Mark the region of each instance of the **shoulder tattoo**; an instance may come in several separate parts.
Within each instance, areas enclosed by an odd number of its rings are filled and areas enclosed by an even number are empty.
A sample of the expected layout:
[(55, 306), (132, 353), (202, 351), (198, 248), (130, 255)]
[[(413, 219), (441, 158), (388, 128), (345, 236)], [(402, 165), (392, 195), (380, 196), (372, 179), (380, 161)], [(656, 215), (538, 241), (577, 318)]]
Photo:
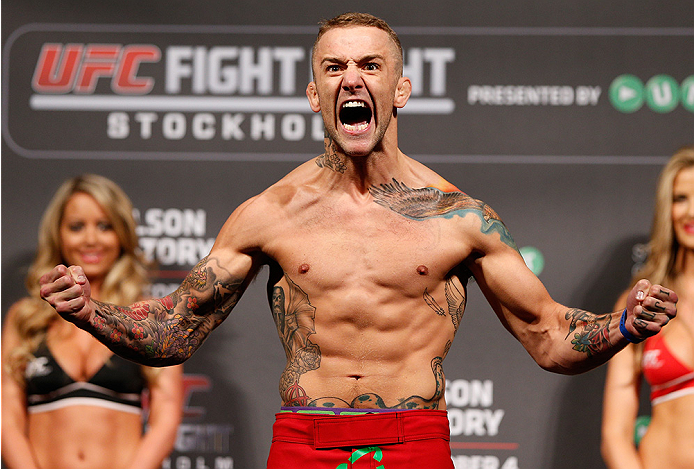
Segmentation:
[(459, 191), (445, 192), (433, 187), (414, 189), (394, 179), (391, 184), (382, 184), (378, 187), (372, 186), (369, 190), (376, 203), (401, 215), (414, 220), (423, 220), (433, 218), (451, 218), (455, 216), (463, 217), (469, 213), (472, 213), (479, 217), (482, 223), (481, 230), (484, 234), (498, 233), (502, 242), (515, 249), (517, 248), (509, 232), (494, 210), (486, 204)]

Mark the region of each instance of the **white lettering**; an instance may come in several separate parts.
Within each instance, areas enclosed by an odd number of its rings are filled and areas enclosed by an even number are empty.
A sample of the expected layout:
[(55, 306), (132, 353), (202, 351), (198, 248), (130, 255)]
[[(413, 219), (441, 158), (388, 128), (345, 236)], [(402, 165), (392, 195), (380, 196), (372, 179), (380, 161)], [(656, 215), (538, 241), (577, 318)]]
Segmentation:
[[(313, 115), (312, 118), (312, 134), (311, 136), (314, 141), (323, 141), (325, 134), (325, 129), (323, 120), (321, 115)], [(694, 91), (694, 86), (692, 88)]]
[(215, 459), (215, 463), (214, 465), (215, 469), (233, 469), (234, 465), (233, 460), (231, 457), (216, 457)]
[[(170, 457), (168, 457), (162, 462), (161, 469), (192, 469), (192, 461), (190, 457), (186, 456), (177, 456), (172, 466), (172, 461)], [(213, 465), (214, 469), (234, 469), (234, 460), (230, 457), (215, 457)], [(204, 457), (198, 456), (196, 458), (195, 469), (210, 469)]]
[(245, 117), (243, 114), (229, 114), (227, 113), (222, 116), (222, 138), (226, 140), (234, 139), (235, 140), (242, 140), (246, 137), (244, 133), (241, 129), (240, 126), (243, 121)]
[(519, 469), (518, 461), (517, 457), (509, 457), (504, 463), (501, 468), (502, 469)]
[[(285, 96), (296, 94), (310, 78), (311, 74), (309, 56), (306, 49), (301, 47), (282, 47), (220, 46), (209, 47), (201, 46), (169, 46), (165, 52), (166, 73), (165, 88), (167, 94), (182, 94), (186, 86), (194, 94), (236, 95), (269, 95), (273, 93)], [(451, 48), (411, 48), (404, 51), (404, 74), (412, 79), (413, 87), (413, 96), (420, 96), (427, 92), (433, 96), (443, 96), (446, 92), (446, 77), (448, 65), (455, 60), (455, 50)], [(305, 60), (307, 67), (300, 66)]]
[(594, 87), (590, 86), (577, 86), (576, 89), (576, 104), (580, 106), (590, 105), (593, 106), (597, 105), (601, 92), (601, 88), (598, 86)]
[(166, 49), (166, 76), (165, 89), (167, 94), (177, 94), (181, 92), (181, 79), (192, 77), (192, 67), (187, 63), (182, 62), (192, 58), (192, 48), (184, 46), (171, 46)]
[(204, 94), (206, 91), (206, 70), (205, 66), (206, 50), (205, 46), (199, 46), (195, 48), (193, 63), (192, 92), (196, 94)]
[(455, 469), (500, 469), (500, 462), (498, 457), (486, 455), (458, 455), (452, 457)]
[(507, 458), (502, 465), (499, 458), (495, 456), (485, 455), (457, 455), (452, 457), (453, 462), (455, 469), (518, 469), (518, 458), (514, 456)]
[(129, 118), (126, 112), (110, 112), (107, 118), (107, 136), (112, 139), (123, 139), (128, 137), (130, 132), (129, 125)]
[(165, 210), (158, 208), (151, 208), (145, 211), (144, 221), (145, 227), (139, 227), (138, 235), (143, 236), (159, 236), (163, 235), (170, 236), (204, 236), (206, 231), (207, 213), (202, 209), (193, 210), (191, 209), (181, 209), (172, 208)]
[(425, 49), (423, 58), (431, 63), (430, 90), (432, 95), (437, 96), (441, 96), (445, 94), (446, 90), (446, 64), (453, 61), (455, 58), (455, 50), (451, 48), (445, 49)]
[(279, 80), (280, 88), (280, 93), (284, 95), (290, 95), (295, 93), (296, 89), (296, 64), (304, 59), (305, 55), (304, 49), (296, 47), (278, 47), (273, 49), (273, 58), (279, 62), (280, 66)]
[(213, 115), (209, 113), (200, 113), (195, 115), (194, 116), (192, 122), (192, 130), (194, 138), (201, 140), (211, 140), (215, 135), (215, 119)]
[(130, 133), (130, 120), (132, 120), (133, 132), (138, 132), (141, 139), (149, 139), (156, 135), (171, 140), (180, 140), (188, 137), (196, 140), (207, 141), (216, 139), (243, 141), (248, 134), (253, 140), (271, 141), (280, 137), (286, 141), (298, 141), (308, 138), (314, 141), (322, 141), (324, 137), (324, 130), (322, 118), (319, 114), (308, 116), (300, 114), (252, 114), (248, 120), (244, 113), (226, 113), (219, 115), (207, 112), (195, 113), (189, 116), (179, 112), (157, 114), (152, 112), (137, 112), (131, 116), (122, 112), (112, 112), (107, 119), (107, 132), (111, 138), (127, 138)]
[(486, 86), (470, 85), (467, 91), (467, 100), (469, 104), (492, 105), (500, 106), (529, 105), (568, 106), (574, 104), (574, 97), (575, 93), (573, 88), (569, 86)]
[(505, 412), (501, 408), (493, 411), (489, 409), (470, 409), (464, 410), (456, 408), (449, 408), (448, 413), (449, 423), (451, 434), (455, 436), (460, 435), (493, 436), (498, 434), (500, 424)]
[(479, 381), (481, 380), (451, 380), (446, 383), (445, 398), (447, 403), (456, 407), (488, 407), (492, 405), (493, 401), (493, 381), (489, 380)]
[(171, 140), (181, 140), (185, 135), (187, 126), (185, 116), (181, 113), (167, 113), (162, 120), (162, 133), (165, 138)]
[(184, 423), (179, 426), (175, 446), (175, 450), (179, 452), (189, 452), (193, 451), (200, 452), (215, 452), (219, 454), (229, 453), (230, 438), (234, 428), (230, 425), (201, 424), (203, 425), (186, 424)]
[(455, 59), (455, 50), (451, 48), (411, 48), (406, 51), (405, 56), (406, 61), (403, 65), (403, 74), (411, 79), (412, 83), (412, 96), (419, 96), (424, 94), (425, 74), (425, 63), (429, 63), (429, 91), (431, 95), (436, 96), (444, 95), (446, 90), (446, 66)]
[(152, 134), (152, 123), (159, 119), (155, 113), (147, 112), (139, 112), (135, 114), (134, 120), (140, 124), (140, 135), (142, 139), (147, 139), (151, 138)]
[(234, 47), (213, 47), (210, 52), (208, 69), (209, 73), (209, 91), (216, 94), (230, 94), (235, 92), (238, 86), (238, 68), (229, 66), (224, 67), (222, 62), (238, 58), (238, 48)]
[(195, 238), (172, 238), (164, 237), (160, 238), (140, 237), (139, 242), (140, 246), (146, 258), (150, 260), (155, 260), (160, 264), (165, 266), (174, 265), (195, 265), (198, 261), (209, 253), (214, 243), (214, 238), (207, 239)]
[[(239, 65), (241, 71), (240, 90), (241, 94), (251, 94), (256, 90), (258, 94), (265, 95), (270, 94), (272, 90), (272, 50), (267, 47), (258, 48), (257, 62), (254, 62), (254, 52), (252, 47), (245, 47), (240, 50)], [(257, 91), (252, 84), (257, 83)]]
[(657, 86), (653, 86), (652, 91), (652, 95), (654, 103), (658, 106), (664, 106), (668, 105), (672, 101), (674, 93), (670, 84), (665, 81)]
[(273, 140), (275, 136), (275, 116), (271, 114), (267, 114), (263, 116), (259, 114), (253, 114), (251, 117), (251, 138), (254, 140), (260, 140), (264, 136), (266, 140)]
[(300, 114), (288, 114), (283, 117), (281, 121), (281, 134), (284, 139), (288, 141), (298, 141), (304, 138), (306, 125), (305, 119)]

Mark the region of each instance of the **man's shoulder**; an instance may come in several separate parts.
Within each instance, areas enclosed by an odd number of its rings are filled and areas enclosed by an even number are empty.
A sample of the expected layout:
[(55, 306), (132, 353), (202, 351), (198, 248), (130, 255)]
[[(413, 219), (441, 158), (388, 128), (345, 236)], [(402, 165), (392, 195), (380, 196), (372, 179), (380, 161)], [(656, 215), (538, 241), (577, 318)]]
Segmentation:
[(242, 211), (254, 214), (259, 211), (268, 216), (274, 213), (279, 213), (286, 209), (303, 193), (310, 192), (310, 182), (319, 168), (318, 168), (313, 160), (311, 160), (300, 165), (273, 184), (265, 189), (260, 193), (244, 202), (237, 211)]

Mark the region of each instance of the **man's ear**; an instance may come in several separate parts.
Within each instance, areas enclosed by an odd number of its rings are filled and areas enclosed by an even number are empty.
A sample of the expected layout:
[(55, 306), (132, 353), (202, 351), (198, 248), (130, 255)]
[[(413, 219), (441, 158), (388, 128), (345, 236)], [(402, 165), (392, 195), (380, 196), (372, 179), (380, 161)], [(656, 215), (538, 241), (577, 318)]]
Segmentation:
[(311, 108), (314, 112), (320, 112), (321, 109), (320, 106), (317, 90), (315, 82), (311, 81), (307, 86), (306, 90), (306, 94)]
[(396, 108), (400, 108), (404, 107), (408, 100), (410, 96), (412, 91), (412, 87), (410, 79), (406, 77), (401, 77), (398, 82), (395, 94), (394, 105)]

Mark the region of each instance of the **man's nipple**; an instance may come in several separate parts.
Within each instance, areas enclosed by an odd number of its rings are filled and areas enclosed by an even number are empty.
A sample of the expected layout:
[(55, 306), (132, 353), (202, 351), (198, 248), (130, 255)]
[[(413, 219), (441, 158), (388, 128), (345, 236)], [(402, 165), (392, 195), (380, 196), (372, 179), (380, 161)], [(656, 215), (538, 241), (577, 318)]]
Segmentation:
[(298, 271), (299, 274), (304, 274), (308, 272), (310, 268), (310, 265), (305, 263), (299, 266)]
[(416, 268), (418, 274), (424, 276), (428, 275), (429, 271), (429, 270), (426, 266), (422, 265), (421, 265)]

